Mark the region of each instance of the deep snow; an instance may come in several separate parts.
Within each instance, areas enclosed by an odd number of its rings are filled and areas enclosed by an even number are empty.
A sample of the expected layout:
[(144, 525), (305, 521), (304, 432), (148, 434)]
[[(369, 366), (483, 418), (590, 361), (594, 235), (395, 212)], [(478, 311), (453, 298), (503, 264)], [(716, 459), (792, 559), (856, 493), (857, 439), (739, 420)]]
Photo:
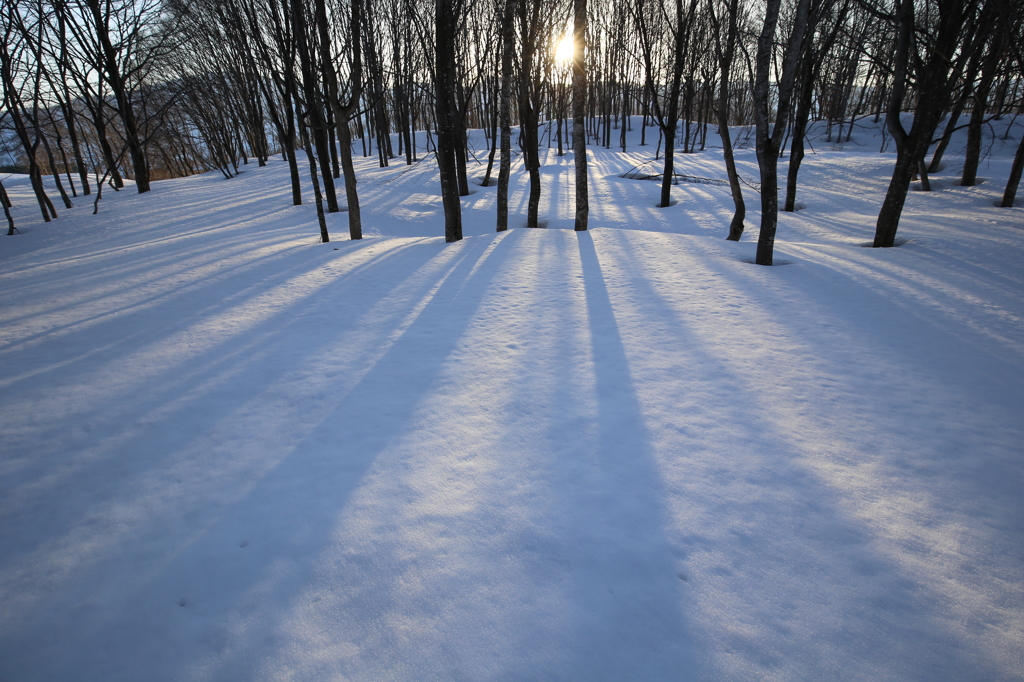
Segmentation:
[[(775, 268), (752, 265), (758, 195), (748, 189), (748, 242), (725, 242), (731, 206), (727, 187), (685, 183), (673, 189), (678, 205), (656, 209), (658, 184), (617, 177), (653, 156), (651, 146), (591, 151), (592, 232), (573, 233), (573, 156), (546, 158), (542, 218), (550, 229), (493, 233), (495, 188), (478, 186), (463, 202), (467, 240), (445, 245), (434, 163), (378, 169), (373, 157), (358, 165), (367, 240), (348, 242), (345, 213), (328, 216), (334, 242), (318, 245), (313, 206), (290, 207), (286, 165), (278, 157), (229, 181), (214, 173), (156, 184), (149, 195), (106, 192), (95, 217), (87, 200), (43, 225), (23, 178), (7, 178), (22, 236), (0, 238), (0, 675), (5, 680), (931, 680), (1024, 679), (1024, 208), (996, 209), (1020, 125), (982, 166), (980, 187), (955, 186), (960, 159), (950, 155), (932, 193), (911, 193), (895, 249), (866, 249), (893, 161), (866, 120), (850, 145), (818, 142), (803, 166), (799, 213), (781, 215)], [(724, 178), (720, 151), (681, 156), (679, 173)], [(516, 173), (512, 225), (524, 225), (527, 180)], [(742, 173), (757, 177), (753, 153), (741, 150)]]

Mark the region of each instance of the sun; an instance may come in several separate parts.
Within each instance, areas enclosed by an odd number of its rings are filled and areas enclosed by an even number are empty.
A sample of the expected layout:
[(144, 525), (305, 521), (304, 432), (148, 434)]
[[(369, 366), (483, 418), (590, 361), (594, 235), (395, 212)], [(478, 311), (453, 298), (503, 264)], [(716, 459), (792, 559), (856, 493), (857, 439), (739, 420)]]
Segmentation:
[(573, 36), (571, 34), (567, 34), (558, 41), (555, 51), (555, 61), (565, 63), (572, 61), (574, 57), (575, 48)]

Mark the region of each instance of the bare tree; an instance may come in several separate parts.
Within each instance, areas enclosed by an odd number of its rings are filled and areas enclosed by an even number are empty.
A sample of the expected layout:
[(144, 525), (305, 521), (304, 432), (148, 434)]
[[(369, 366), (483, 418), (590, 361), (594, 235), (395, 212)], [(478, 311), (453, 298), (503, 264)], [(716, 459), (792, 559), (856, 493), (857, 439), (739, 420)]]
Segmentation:
[[(897, 159), (877, 221), (873, 246), (878, 247), (892, 247), (911, 180), (916, 170), (926, 172), (924, 158), (935, 130), (949, 101), (955, 82), (951, 75), (958, 71), (955, 62), (971, 58), (983, 25), (990, 21), (989, 11), (982, 10), (974, 0), (930, 0), (922, 6), (923, 14), (919, 23), (914, 0), (898, 0), (893, 20), (898, 31), (893, 64), (892, 88), (886, 115), (886, 125), (896, 144)], [(914, 97), (916, 101), (912, 126), (909, 131), (903, 127), (901, 113), (912, 69), (914, 76)]]
[(797, 0), (788, 38), (782, 43), (783, 55), (781, 68), (772, 88), (772, 62), (775, 55), (775, 39), (779, 18), (781, 0), (767, 0), (764, 20), (757, 47), (753, 93), (756, 130), (756, 149), (760, 174), (761, 222), (755, 261), (759, 265), (772, 265), (774, 245), (778, 218), (778, 183), (777, 164), (792, 108), (794, 85), (805, 38), (814, 29), (810, 25), (812, 2), (817, 0)]
[(735, 160), (729, 124), (729, 109), (731, 77), (739, 37), (739, 23), (740, 5), (739, 0), (729, 0), (725, 10), (727, 20), (722, 34), (722, 24), (715, 10), (715, 1), (711, 0), (709, 4), (709, 18), (715, 26), (715, 39), (714, 44), (719, 67), (719, 96), (715, 110), (731, 194), (734, 204), (734, 213), (730, 223), (728, 240), (739, 241), (743, 233), (746, 208)]
[(324, 74), (328, 100), (331, 106), (339, 135), (341, 162), (346, 192), (350, 239), (362, 239), (362, 227), (356, 177), (352, 155), (352, 139), (349, 121), (357, 112), (362, 92), (361, 28), (363, 0), (350, 0), (349, 47), (349, 86), (347, 96), (343, 98), (334, 59), (329, 50), (328, 23), (323, 0), (317, 0), (317, 25), (323, 54)]
[(505, 231), (508, 226), (508, 191), (511, 168), (511, 94), (513, 77), (513, 63), (515, 51), (515, 28), (514, 21), (518, 12), (517, 7), (518, 0), (504, 0), (501, 22), (501, 43), (502, 47), (501, 70), (501, 84), (499, 110), (501, 136), (499, 174), (497, 193), (497, 231)]
[(455, 90), (456, 70), (456, 41), (459, 22), (465, 7), (464, 0), (435, 0), (435, 113), (437, 121), (437, 159), (439, 164), (442, 199), (444, 210), (446, 243), (462, 240), (461, 206), (456, 159), (458, 103)]

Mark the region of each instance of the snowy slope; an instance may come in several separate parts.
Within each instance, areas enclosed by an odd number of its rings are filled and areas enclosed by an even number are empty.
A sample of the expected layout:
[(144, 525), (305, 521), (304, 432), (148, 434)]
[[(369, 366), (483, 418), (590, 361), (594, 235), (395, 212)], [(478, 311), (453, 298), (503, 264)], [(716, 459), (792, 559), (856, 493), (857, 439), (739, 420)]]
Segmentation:
[[(977, 188), (955, 186), (956, 156), (935, 180), (938, 191), (910, 196), (896, 249), (866, 249), (893, 158), (866, 123), (857, 144), (818, 147), (805, 163), (799, 213), (781, 216), (775, 268), (752, 265), (753, 243), (724, 241), (731, 209), (727, 187), (678, 185), (676, 206), (656, 209), (658, 184), (617, 177), (652, 156), (654, 146), (592, 151), (592, 232), (519, 229), (493, 234), (495, 188), (478, 186), (463, 202), (467, 240), (445, 246), (436, 172), (429, 163), (380, 169), (368, 158), (358, 166), (368, 239), (347, 242), (345, 213), (329, 216), (333, 242), (318, 245), (313, 206), (290, 207), (286, 165), (277, 159), (227, 182), (217, 173), (155, 184), (151, 194), (106, 193), (95, 217), (86, 202), (43, 225), (23, 179), (7, 179), (23, 234), (0, 242), (0, 680), (1009, 680), (1024, 679), (1024, 208), (996, 209), (1014, 143), (996, 144)], [(572, 228), (572, 156), (547, 158), (542, 216), (549, 228)], [(682, 156), (680, 173), (724, 178), (719, 151)], [(511, 206), (523, 225), (527, 182), (518, 174)], [(749, 237), (756, 236), (757, 194), (750, 190)], [(753, 154), (745, 150), (741, 172), (756, 178)]]

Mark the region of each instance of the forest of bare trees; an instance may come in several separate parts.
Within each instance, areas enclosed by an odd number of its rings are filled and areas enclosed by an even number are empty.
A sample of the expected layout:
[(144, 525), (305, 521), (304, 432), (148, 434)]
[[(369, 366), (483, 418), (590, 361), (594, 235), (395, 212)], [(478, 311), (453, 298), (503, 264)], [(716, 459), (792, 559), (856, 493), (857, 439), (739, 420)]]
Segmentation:
[[(709, 125), (719, 134), (736, 213), (726, 238), (740, 240), (746, 211), (730, 131), (748, 127), (753, 132), (760, 171), (761, 221), (756, 262), (770, 266), (778, 209), (794, 211), (808, 123), (823, 120), (833, 140), (849, 137), (858, 118), (884, 122), (896, 155), (890, 184), (878, 213), (874, 246), (892, 246), (911, 181), (936, 171), (956, 125), (966, 125), (968, 142), (960, 183), (973, 185), (983, 155), (982, 133), (990, 120), (1024, 112), (1024, 9), (1018, 0), (499, 0), (2, 0), (0, 66), (3, 89), (0, 132), (11, 169), (28, 174), (44, 221), (52, 220), (82, 196), (97, 204), (103, 187), (121, 190), (127, 177), (142, 194), (157, 180), (217, 169), (229, 180), (246, 164), (288, 163), (294, 204), (312, 188), (323, 242), (330, 239), (323, 214), (346, 210), (352, 240), (362, 236), (357, 177), (352, 155), (375, 157), (380, 165), (438, 163), (447, 241), (462, 239), (460, 201), (474, 181), (489, 185), (497, 163), (497, 230), (507, 228), (509, 179), (516, 158), (531, 182), (525, 224), (536, 228), (542, 187), (539, 149), (545, 144), (576, 156), (576, 229), (587, 229), (586, 145), (624, 149), (632, 117), (641, 118), (644, 141), (656, 146), (663, 179), (661, 205), (668, 206), (675, 159), (707, 148)], [(1024, 144), (1019, 143), (1001, 205), (1012, 206), (1024, 163)], [(469, 129), (484, 129), (489, 149), (467, 149)], [(487, 158), (483, 178), (470, 177), (466, 167), (477, 154)], [(50, 177), (59, 197), (48, 196), (43, 177)], [(779, 179), (779, 158), (789, 159)]]

